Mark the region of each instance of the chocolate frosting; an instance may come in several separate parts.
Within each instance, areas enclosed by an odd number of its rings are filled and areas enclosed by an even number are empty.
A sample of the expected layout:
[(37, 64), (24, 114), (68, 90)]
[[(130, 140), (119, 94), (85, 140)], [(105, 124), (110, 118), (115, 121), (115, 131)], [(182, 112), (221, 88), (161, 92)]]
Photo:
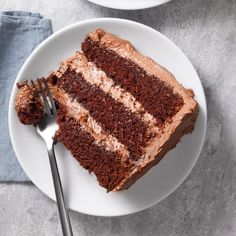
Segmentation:
[(15, 109), (20, 120), (23, 124), (29, 125), (36, 124), (43, 118), (44, 114), (43, 105), (39, 97), (37, 97), (35, 93), (33, 88), (28, 85), (26, 81), (22, 83), (18, 83), (17, 85), (19, 89), (19, 90), (16, 96), (15, 103)]

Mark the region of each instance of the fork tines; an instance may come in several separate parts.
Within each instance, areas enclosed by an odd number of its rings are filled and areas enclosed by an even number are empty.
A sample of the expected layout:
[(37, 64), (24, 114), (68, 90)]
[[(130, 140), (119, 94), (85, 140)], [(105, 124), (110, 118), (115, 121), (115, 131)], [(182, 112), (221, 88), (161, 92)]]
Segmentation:
[[(56, 108), (55, 103), (52, 96), (46, 80), (44, 79), (46, 78), (41, 78), (43, 79), (37, 79), (38, 85), (38, 87), (40, 91), (40, 93), (39, 92), (37, 89), (37, 87), (34, 82), (35, 81), (31, 80), (32, 85), (35, 91), (36, 96), (41, 97), (38, 95), (41, 94), (43, 99), (45, 111), (47, 116), (52, 115), (56, 115)], [(42, 84), (42, 80), (44, 85), (46, 92), (45, 91), (43, 88)], [(50, 101), (50, 105), (49, 103)]]

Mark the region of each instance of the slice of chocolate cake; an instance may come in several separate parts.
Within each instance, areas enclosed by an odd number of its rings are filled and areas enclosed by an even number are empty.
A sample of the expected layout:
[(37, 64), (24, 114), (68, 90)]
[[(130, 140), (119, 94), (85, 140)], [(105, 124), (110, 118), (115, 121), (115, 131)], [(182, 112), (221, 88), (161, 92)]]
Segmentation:
[(82, 45), (82, 53), (78, 52), (72, 57), (62, 63), (59, 69), (47, 78), (53, 96), (58, 106), (57, 120), (59, 128), (55, 135), (56, 139), (65, 145), (65, 146), (86, 170), (95, 174), (100, 185), (104, 187), (109, 191), (117, 191), (126, 189), (162, 159), (164, 155), (178, 143), (183, 135), (192, 131), (198, 114), (198, 104), (193, 98), (193, 93), (185, 88), (177, 82), (172, 74), (151, 59), (142, 55), (136, 51), (130, 43), (100, 29), (89, 34)]

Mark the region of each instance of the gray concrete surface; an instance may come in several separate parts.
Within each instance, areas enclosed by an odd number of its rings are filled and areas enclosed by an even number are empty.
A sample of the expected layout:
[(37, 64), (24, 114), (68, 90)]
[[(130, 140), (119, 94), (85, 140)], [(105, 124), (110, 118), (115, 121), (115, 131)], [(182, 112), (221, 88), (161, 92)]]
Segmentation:
[[(71, 212), (73, 227), (76, 235), (130, 235), (187, 236), (231, 236), (236, 235), (236, 130), (235, 122), (236, 116), (236, 0), (174, 0), (162, 6), (147, 10), (133, 11), (117, 11), (96, 6), (84, 0), (40, 0), (36, 1), (26, 0), (0, 0), (0, 10), (17, 9), (39, 11), (44, 15), (52, 19), (55, 31), (68, 24), (79, 20), (96, 17), (106, 16), (126, 18), (146, 24), (162, 32), (177, 44), (191, 60), (198, 72), (206, 92), (208, 108), (208, 129), (205, 144), (199, 160), (189, 177), (172, 195), (153, 207), (142, 212), (129, 216), (113, 218), (104, 218), (89, 216)], [(0, 183), (0, 235), (8, 236), (43, 235), (61, 235), (56, 205), (31, 184)]]

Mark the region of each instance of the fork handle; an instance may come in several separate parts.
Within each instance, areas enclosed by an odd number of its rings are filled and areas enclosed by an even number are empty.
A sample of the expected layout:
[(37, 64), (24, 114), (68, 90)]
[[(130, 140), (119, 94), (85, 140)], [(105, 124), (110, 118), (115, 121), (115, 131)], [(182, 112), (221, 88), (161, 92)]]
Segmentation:
[(49, 147), (48, 148), (48, 153), (51, 169), (53, 180), (56, 198), (57, 200), (58, 209), (61, 223), (63, 234), (65, 236), (73, 236), (71, 224), (68, 212), (68, 210), (65, 203), (62, 187), (61, 183), (58, 169), (54, 151), (54, 143)]

